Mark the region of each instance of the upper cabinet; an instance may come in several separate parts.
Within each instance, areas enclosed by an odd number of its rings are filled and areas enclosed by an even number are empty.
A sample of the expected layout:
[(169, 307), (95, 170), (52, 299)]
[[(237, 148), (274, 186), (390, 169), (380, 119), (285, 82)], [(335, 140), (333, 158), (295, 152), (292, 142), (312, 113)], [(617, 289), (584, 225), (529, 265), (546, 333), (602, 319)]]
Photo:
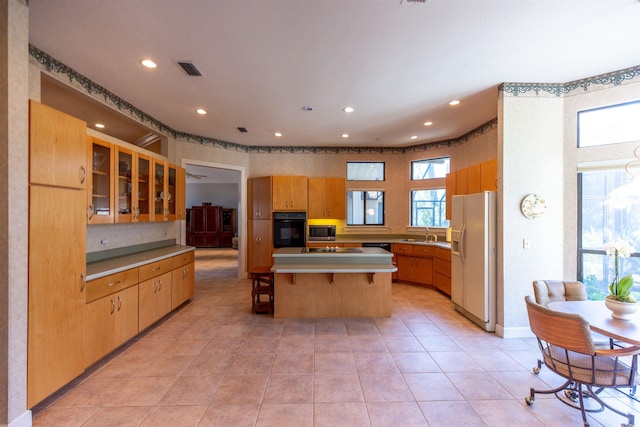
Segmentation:
[(153, 159), (153, 195), (154, 199), (152, 217), (154, 221), (163, 221), (168, 220), (168, 206), (166, 194), (167, 194), (167, 167), (166, 162), (158, 159)]
[(117, 173), (114, 174), (115, 178), (116, 199), (115, 222), (131, 222), (135, 219), (134, 180), (136, 165), (133, 151), (122, 147), (115, 146), (115, 156)]
[(346, 186), (344, 178), (308, 178), (308, 193), (309, 197), (308, 204), (308, 218), (313, 219), (346, 219)]
[(115, 218), (114, 211), (114, 198), (115, 194), (114, 187), (113, 169), (114, 159), (114, 148), (111, 143), (92, 137), (88, 137), (87, 161), (90, 171), (87, 175), (87, 198), (88, 202), (87, 213), (87, 224), (98, 224), (113, 223)]
[(133, 209), (134, 213), (133, 222), (147, 222), (152, 220), (151, 212), (153, 199), (153, 188), (151, 179), (152, 175), (152, 164), (150, 156), (140, 153), (136, 153), (135, 158), (135, 170), (133, 182)]
[(274, 211), (306, 211), (308, 200), (308, 178), (304, 176), (272, 176), (272, 207)]
[(481, 187), (480, 191), (497, 191), (498, 171), (498, 163), (497, 158), (489, 161), (481, 163), (480, 166), (480, 171), (481, 175), (480, 179), (481, 183)]
[(248, 186), (248, 200), (250, 216), (251, 219), (271, 219), (272, 205), (272, 176), (266, 176), (264, 177), (250, 178)]
[(165, 195), (166, 201), (166, 220), (177, 220), (177, 182), (178, 168), (174, 165), (167, 163), (167, 183)]
[(176, 220), (186, 220), (186, 169), (181, 167), (177, 167), (176, 188)]
[(497, 158), (491, 160), (453, 171), (446, 175), (446, 209), (447, 219), (451, 219), (451, 199), (453, 195), (458, 195), (473, 194), (485, 191), (497, 191), (497, 182), (498, 178), (497, 163)]
[(30, 101), (30, 144), (29, 148), (30, 158), (30, 183), (80, 189), (85, 188), (87, 177), (87, 163), (86, 146), (79, 147), (76, 142), (80, 139), (86, 140), (86, 123), (66, 114), (34, 101)]

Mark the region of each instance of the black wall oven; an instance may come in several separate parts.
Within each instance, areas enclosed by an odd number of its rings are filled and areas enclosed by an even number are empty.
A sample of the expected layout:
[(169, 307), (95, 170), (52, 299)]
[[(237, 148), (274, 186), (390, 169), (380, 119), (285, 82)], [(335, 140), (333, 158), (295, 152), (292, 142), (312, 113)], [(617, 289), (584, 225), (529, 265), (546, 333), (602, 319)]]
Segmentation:
[(274, 212), (273, 227), (273, 238), (274, 248), (291, 247), (306, 247), (306, 212)]

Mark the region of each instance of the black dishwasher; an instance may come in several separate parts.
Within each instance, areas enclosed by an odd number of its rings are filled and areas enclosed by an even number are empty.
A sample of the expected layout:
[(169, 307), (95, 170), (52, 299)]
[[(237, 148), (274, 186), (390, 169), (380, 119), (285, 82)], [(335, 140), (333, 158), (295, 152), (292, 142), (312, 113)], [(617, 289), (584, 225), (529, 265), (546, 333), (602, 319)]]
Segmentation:
[(384, 243), (368, 242), (364, 242), (366, 243), (362, 243), (362, 247), (377, 247), (385, 250), (389, 252), (391, 252), (391, 243)]

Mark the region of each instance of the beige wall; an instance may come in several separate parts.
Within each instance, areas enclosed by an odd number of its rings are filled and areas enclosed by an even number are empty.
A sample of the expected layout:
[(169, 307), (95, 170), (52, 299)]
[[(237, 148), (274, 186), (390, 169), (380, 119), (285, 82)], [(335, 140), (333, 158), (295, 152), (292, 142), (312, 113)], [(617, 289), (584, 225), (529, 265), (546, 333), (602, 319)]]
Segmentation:
[(28, 295), (27, 291), (28, 277), (28, 90), (28, 9), (24, 0), (0, 0), (0, 81), (0, 149), (0, 245), (0, 385), (0, 425), (26, 426), (31, 424), (31, 415), (26, 406), (26, 358)]

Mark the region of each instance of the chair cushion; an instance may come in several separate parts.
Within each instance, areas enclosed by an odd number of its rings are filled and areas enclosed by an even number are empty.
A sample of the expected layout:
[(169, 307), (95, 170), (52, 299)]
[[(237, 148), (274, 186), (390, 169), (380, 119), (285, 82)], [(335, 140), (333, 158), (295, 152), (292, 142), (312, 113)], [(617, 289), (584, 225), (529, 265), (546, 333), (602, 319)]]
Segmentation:
[(588, 299), (585, 286), (580, 282), (575, 282), (551, 280), (538, 280), (533, 282), (535, 298), (536, 302), (541, 305), (547, 307), (550, 302), (587, 300)]
[[(633, 373), (629, 366), (623, 363), (617, 358), (605, 356), (592, 356), (574, 352), (568, 351), (560, 347), (551, 345), (543, 350), (543, 356), (545, 364), (553, 371), (566, 378), (587, 384), (595, 385), (603, 387), (624, 386), (632, 386), (639, 383), (638, 378)], [(593, 378), (592, 366), (595, 365), (595, 378)], [(567, 353), (569, 359), (567, 362)]]

